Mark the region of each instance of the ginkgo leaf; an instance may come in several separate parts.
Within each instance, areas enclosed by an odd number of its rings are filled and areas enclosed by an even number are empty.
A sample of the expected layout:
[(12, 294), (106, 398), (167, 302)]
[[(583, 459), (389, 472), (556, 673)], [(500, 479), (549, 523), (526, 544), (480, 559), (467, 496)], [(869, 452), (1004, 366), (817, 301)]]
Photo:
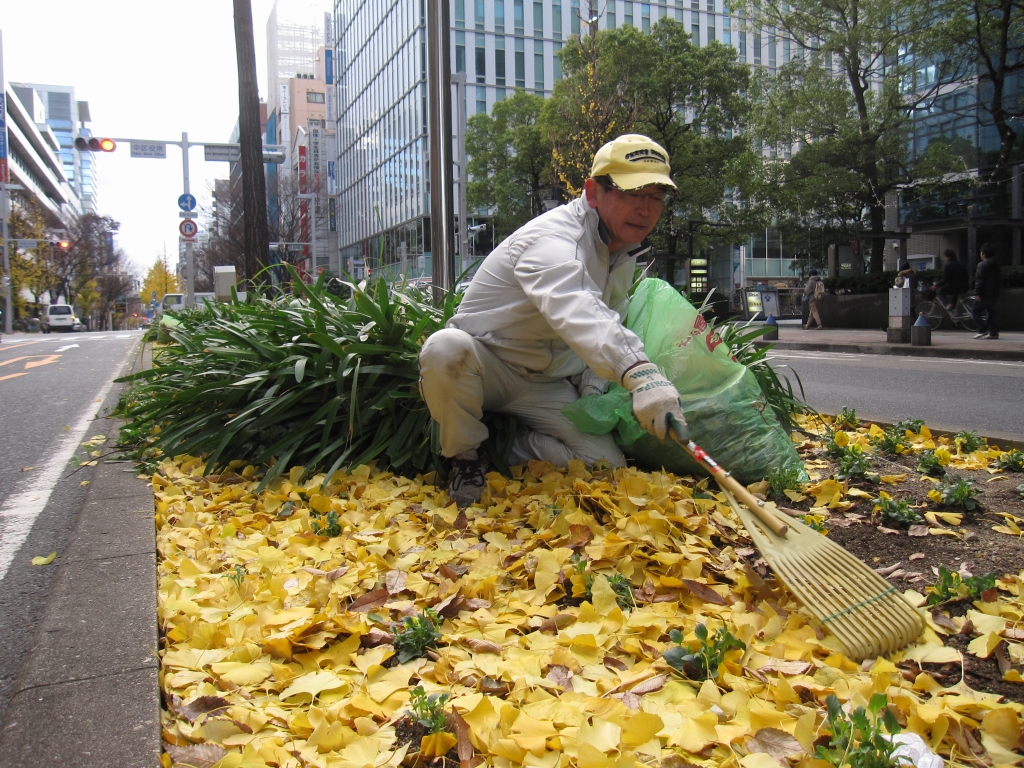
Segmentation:
[(37, 556), (32, 558), (31, 564), (35, 566), (41, 566), (48, 565), (53, 562), (58, 552), (54, 551), (46, 556)]

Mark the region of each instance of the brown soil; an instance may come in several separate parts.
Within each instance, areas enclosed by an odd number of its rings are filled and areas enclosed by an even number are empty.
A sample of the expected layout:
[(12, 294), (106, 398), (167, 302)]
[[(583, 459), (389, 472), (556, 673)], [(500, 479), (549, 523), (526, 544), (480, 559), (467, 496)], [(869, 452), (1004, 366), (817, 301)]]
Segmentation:
[[(418, 753), (421, 739), (430, 732), (426, 727), (406, 716), (395, 722), (395, 730), (398, 747), (410, 742), (409, 754)], [(455, 747), (442, 757), (423, 760), (416, 758), (415, 765), (424, 765), (428, 764), (437, 768), (457, 768), (460, 764), (457, 751)]]
[[(956, 475), (974, 481), (980, 508), (963, 514), (961, 526), (943, 525), (957, 535), (908, 536), (908, 530), (887, 523), (882, 526), (899, 531), (890, 534), (879, 529), (878, 521), (871, 519), (873, 502), (861, 498), (849, 511), (833, 513), (827, 524), (829, 537), (874, 568), (883, 569), (900, 563), (900, 571), (885, 577), (900, 590), (912, 589), (923, 594), (935, 583), (939, 565), (955, 572), (962, 568), (976, 576), (994, 572), (998, 576), (1017, 574), (1024, 569), (1024, 551), (1018, 537), (994, 531), (993, 526), (1005, 524), (998, 512), (1006, 512), (1024, 518), (1024, 504), (1016, 487), (1024, 482), (1024, 475), (1012, 473), (992, 475), (984, 471), (952, 470)], [(890, 457), (872, 458), (873, 471), (883, 474), (907, 474), (907, 480), (897, 485), (877, 484), (862, 479), (849, 483), (875, 496), (883, 489), (895, 499), (907, 499), (920, 515), (928, 511), (959, 511), (932, 503), (926, 494), (937, 485), (920, 479), (922, 473), (915, 471), (916, 458)], [(946, 644), (963, 652), (965, 681), (972, 689), (1004, 696), (1010, 700), (1024, 702), (1024, 684), (1004, 682), (995, 657), (981, 659), (966, 651), (972, 636), (954, 635), (945, 638)], [(944, 685), (956, 684), (961, 677), (959, 665), (926, 666), (926, 670)], [(961, 616), (974, 606), (968, 599), (945, 604), (938, 609), (949, 616)], [(787, 500), (779, 504), (802, 512), (810, 509), (813, 498), (794, 505)], [(838, 470), (836, 464), (830, 460), (830, 469), (817, 469), (823, 479)], [(804, 458), (829, 458), (823, 453)], [(909, 559), (913, 554), (923, 554), (925, 558)], [(1006, 479), (989, 482), (998, 476)]]

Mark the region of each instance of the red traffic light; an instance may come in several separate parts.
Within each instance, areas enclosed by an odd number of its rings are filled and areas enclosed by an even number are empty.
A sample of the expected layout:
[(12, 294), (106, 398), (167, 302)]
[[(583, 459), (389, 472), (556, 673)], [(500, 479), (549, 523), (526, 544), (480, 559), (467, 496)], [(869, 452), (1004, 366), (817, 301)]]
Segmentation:
[(80, 151), (101, 152), (111, 152), (116, 149), (116, 145), (115, 141), (109, 138), (100, 138), (92, 137), (88, 138), (80, 136), (75, 139), (74, 145)]
[(68, 250), (70, 247), (70, 242), (67, 240), (59, 240), (58, 243), (58, 247), (62, 250)]

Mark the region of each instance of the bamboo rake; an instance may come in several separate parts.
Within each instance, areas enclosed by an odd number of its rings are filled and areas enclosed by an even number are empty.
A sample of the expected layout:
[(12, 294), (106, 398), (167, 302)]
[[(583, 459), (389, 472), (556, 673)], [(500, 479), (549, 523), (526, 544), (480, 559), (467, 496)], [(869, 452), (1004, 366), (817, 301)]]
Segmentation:
[(789, 590), (846, 648), (849, 656), (857, 661), (893, 653), (914, 641), (925, 628), (919, 612), (891, 585), (871, 568), (830, 539), (768, 503), (760, 501), (693, 442), (684, 443), (670, 430), (676, 440), (699, 463), (711, 473), (768, 564)]

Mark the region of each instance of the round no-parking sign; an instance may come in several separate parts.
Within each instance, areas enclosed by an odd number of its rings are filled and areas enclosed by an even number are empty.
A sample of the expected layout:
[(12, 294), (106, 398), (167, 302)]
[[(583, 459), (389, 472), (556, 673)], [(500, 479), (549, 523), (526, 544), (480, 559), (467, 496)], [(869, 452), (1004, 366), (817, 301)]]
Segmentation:
[(192, 238), (196, 236), (198, 229), (196, 222), (190, 219), (185, 219), (180, 223), (179, 228), (180, 233), (183, 237)]

